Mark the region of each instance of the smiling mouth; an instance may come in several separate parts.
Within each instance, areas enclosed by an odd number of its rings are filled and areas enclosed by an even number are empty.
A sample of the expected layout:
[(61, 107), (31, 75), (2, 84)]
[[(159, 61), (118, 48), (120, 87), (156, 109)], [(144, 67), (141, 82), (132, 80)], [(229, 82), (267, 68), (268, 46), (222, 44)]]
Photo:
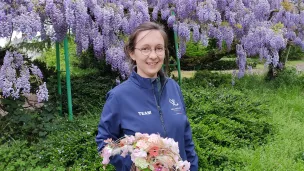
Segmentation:
[(145, 63), (150, 66), (154, 66), (159, 63), (157, 62), (147, 62)]

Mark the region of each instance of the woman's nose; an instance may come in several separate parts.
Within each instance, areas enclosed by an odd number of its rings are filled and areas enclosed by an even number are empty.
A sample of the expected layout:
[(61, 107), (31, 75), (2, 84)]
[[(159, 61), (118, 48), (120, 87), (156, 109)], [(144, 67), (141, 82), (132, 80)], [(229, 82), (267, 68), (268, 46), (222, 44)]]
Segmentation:
[(154, 49), (152, 49), (150, 54), (149, 57), (153, 59), (157, 58), (156, 50)]

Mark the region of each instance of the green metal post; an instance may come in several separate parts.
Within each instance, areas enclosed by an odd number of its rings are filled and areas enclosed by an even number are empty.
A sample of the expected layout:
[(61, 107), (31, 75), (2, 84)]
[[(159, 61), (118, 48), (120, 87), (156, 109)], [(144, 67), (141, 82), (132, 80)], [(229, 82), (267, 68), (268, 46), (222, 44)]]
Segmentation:
[[(181, 84), (181, 73), (180, 60), (178, 56), (178, 49), (177, 34), (175, 30), (174, 33), (174, 40), (175, 44), (176, 58), (177, 63), (178, 75), (178, 82), (180, 86)], [(171, 14), (174, 15), (175, 15), (174, 11), (171, 11)]]
[(60, 43), (56, 42), (56, 61), (57, 77), (57, 84), (59, 99), (59, 113), (62, 117), (62, 96), (61, 81), (61, 77), (60, 62), (60, 57), (59, 44)]
[(69, 59), (68, 46), (68, 42), (67, 37), (65, 37), (64, 42), (64, 53), (65, 57), (66, 73), (66, 81), (68, 101), (68, 106), (69, 120), (72, 121), (73, 119), (72, 106), (72, 102), (71, 87), (70, 76)]

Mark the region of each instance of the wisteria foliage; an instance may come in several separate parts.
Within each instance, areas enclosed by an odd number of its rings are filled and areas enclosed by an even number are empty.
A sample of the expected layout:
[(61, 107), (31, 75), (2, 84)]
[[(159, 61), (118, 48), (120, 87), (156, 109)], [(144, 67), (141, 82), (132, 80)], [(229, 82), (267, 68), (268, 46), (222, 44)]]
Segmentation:
[(0, 37), (9, 37), (13, 30), (18, 31), (22, 31), (27, 39), (31, 39), (39, 31), (41, 34), (41, 38), (50, 37), (54, 41), (58, 42), (63, 40), (69, 30), (75, 37), (75, 41), (77, 45), (77, 52), (80, 53), (92, 46), (97, 59), (104, 59), (111, 65), (113, 70), (119, 71), (123, 77), (127, 77), (129, 73), (129, 68), (124, 55), (123, 50), (125, 35), (129, 35), (137, 26), (146, 21), (154, 21), (159, 19), (167, 21), (168, 26), (177, 32), (179, 39), (179, 58), (186, 52), (186, 42), (191, 39), (196, 42), (200, 42), (204, 45), (208, 45), (208, 39), (212, 38), (216, 39), (219, 49), (225, 43), (228, 50), (235, 49), (238, 57), (237, 61), (239, 65), (239, 75), (243, 75), (247, 57), (259, 55), (261, 59), (265, 59), (267, 65), (275, 67), (280, 64), (279, 57), (279, 51), (286, 48), (287, 44), (292, 44), (300, 46), (304, 51), (304, 20), (303, 1), (281, 0), (75, 0), (4, 0), (0, 2)]

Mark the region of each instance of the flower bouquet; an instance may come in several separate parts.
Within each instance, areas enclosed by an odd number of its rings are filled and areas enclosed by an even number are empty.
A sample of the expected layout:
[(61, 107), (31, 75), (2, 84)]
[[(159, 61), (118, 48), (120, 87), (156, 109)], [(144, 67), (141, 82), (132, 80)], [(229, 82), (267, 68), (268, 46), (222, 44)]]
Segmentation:
[(135, 168), (130, 168), (132, 169), (148, 171), (168, 171), (172, 170), (177, 171), (188, 171), (190, 168), (190, 163), (187, 161), (182, 161), (182, 160), (179, 154), (179, 150), (178, 143), (171, 138), (163, 138), (156, 134), (148, 134), (136, 133), (135, 136), (130, 136), (126, 135), (118, 140), (114, 142), (111, 138), (104, 141), (108, 144), (103, 148), (101, 155), (103, 159), (102, 164), (107, 165), (110, 161), (110, 156), (120, 155), (124, 157), (129, 154)]

